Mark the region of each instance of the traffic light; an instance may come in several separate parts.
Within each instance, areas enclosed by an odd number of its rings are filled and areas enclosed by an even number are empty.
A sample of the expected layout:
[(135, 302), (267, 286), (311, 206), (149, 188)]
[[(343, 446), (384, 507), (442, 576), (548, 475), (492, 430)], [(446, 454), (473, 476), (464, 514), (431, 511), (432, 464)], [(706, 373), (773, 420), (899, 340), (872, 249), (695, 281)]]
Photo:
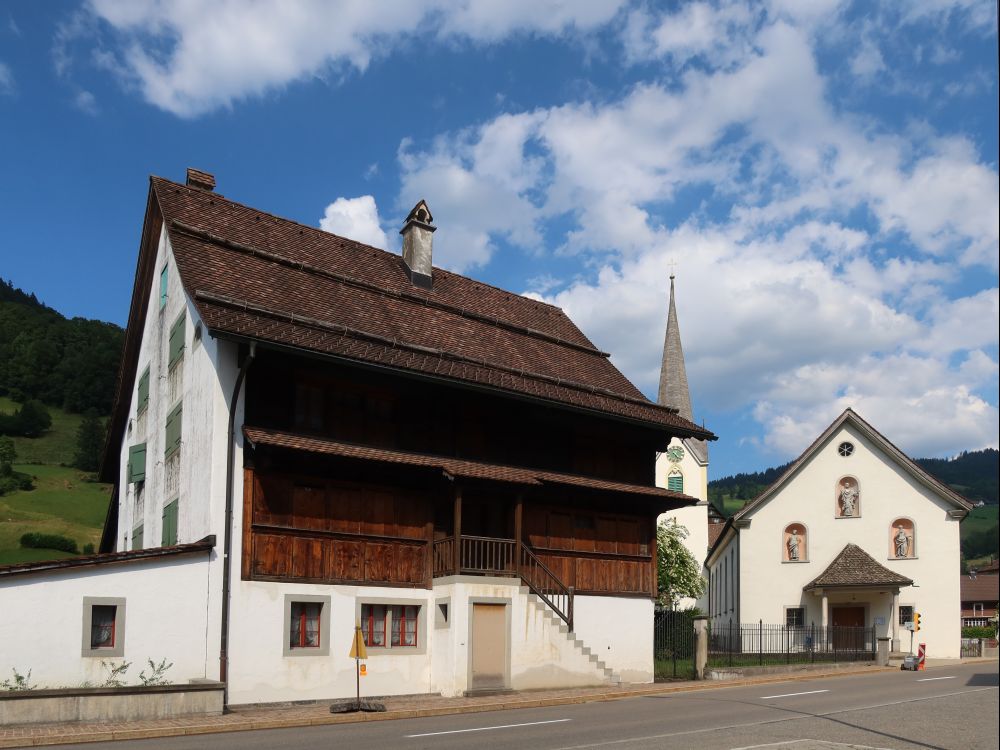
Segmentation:
[(921, 618), (920, 613), (916, 612), (914, 614), (914, 632), (920, 631), (920, 620)]

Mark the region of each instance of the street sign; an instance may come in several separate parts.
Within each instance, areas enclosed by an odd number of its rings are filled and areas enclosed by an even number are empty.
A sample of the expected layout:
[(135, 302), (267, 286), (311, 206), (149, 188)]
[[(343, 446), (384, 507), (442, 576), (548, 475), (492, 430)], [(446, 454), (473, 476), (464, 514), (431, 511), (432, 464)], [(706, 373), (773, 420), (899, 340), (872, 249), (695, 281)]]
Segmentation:
[(904, 629), (912, 632), (915, 628), (915, 625), (913, 621), (906, 621), (904, 624)]

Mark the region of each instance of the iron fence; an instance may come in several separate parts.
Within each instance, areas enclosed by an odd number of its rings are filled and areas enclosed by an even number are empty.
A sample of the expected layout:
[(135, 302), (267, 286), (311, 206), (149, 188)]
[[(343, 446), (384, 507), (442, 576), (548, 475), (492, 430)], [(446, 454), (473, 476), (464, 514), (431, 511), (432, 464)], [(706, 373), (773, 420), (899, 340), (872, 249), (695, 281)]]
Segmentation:
[(961, 657), (965, 658), (974, 657), (979, 657), (983, 656), (983, 642), (981, 639), (963, 638), (961, 640)]
[(739, 667), (821, 662), (870, 661), (875, 660), (876, 636), (875, 627), (766, 625), (761, 621), (755, 624), (714, 625), (709, 630), (708, 667), (734, 666)]
[(695, 641), (693, 621), (686, 613), (662, 609), (657, 609), (654, 615), (654, 671), (656, 679), (693, 679), (695, 674), (694, 656), (695, 652)]

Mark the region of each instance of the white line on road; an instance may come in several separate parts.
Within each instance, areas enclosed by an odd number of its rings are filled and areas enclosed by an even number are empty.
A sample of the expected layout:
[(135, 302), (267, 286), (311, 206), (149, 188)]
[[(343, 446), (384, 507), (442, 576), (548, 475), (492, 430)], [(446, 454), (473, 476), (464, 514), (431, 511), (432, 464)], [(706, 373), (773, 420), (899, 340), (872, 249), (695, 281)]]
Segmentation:
[(658, 734), (625, 738), (614, 740), (606, 740), (602, 742), (559, 747), (552, 750), (589, 750), (614, 746), (622, 746), (635, 743), (691, 735), (715, 732), (732, 729), (743, 729), (747, 727), (793, 722), (852, 713), (868, 709), (928, 701), (942, 698), (998, 689), (992, 686), (918, 698), (900, 700), (846, 709), (839, 709), (827, 712), (735, 724)]
[(919, 682), (926, 681), (932, 681), (941, 680), (956, 679), (956, 676), (947, 676), (943, 677), (923, 678), (915, 680)]
[(573, 719), (563, 719), (532, 722), (464, 729), (406, 735), (405, 738), (415, 738), (463, 733), (484, 731), (540, 725), (569, 722)]
[(762, 700), (778, 698), (789, 697), (814, 694), (830, 692), (827, 688), (822, 690), (817, 690), (794, 693), (765, 696), (760, 697)]

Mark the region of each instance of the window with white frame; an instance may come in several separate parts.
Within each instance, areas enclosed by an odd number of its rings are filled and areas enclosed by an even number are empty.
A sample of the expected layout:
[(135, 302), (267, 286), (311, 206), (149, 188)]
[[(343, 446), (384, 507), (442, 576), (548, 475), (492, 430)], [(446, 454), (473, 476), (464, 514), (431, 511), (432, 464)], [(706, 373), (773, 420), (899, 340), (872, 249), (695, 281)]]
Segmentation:
[(973, 603), (973, 614), (978, 616), (983, 614), (984, 610), (984, 606), (983, 603)]
[(785, 621), (786, 627), (790, 627), (800, 628), (805, 626), (805, 607), (786, 607), (785, 612)]
[(285, 596), (284, 615), (283, 656), (328, 655), (330, 638), (330, 596), (298, 595), (289, 594)]
[(125, 599), (106, 597), (83, 597), (82, 649), (82, 655), (86, 657), (119, 657), (124, 655), (125, 621)]

